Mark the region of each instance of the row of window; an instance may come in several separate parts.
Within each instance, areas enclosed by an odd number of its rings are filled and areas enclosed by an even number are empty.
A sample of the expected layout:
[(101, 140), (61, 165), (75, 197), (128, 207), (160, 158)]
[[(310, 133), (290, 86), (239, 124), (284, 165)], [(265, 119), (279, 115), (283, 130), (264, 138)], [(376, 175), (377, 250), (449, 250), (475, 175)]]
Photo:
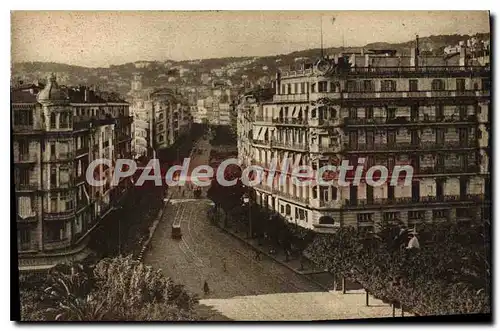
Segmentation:
[(58, 114), (60, 115), (58, 120), (57, 115), (56, 113), (51, 113), (50, 118), (50, 128), (53, 129), (59, 128), (63, 129), (70, 128), (70, 121), (72, 118), (71, 114), (68, 112), (62, 112)]
[[(295, 207), (295, 219), (301, 220), (303, 221), (307, 221), (307, 211), (304, 209), (300, 209), (302, 208)], [(284, 205), (281, 205), (280, 208), (281, 214), (285, 214), (286, 216), (290, 216), (292, 215), (291, 210), (291, 206), (288, 204)]]
[[(396, 222), (401, 220), (401, 212), (384, 212), (382, 215), (382, 220), (385, 222)], [(451, 211), (450, 209), (437, 209), (432, 211), (432, 219), (445, 219), (449, 218)], [(408, 220), (426, 220), (426, 211), (420, 210), (415, 211), (408, 211), (407, 216)], [(361, 213), (357, 215), (357, 222), (361, 223), (366, 222), (373, 222), (374, 213)], [(457, 216), (464, 214), (464, 208), (456, 208)], [(470, 214), (466, 213), (467, 217)]]
[[(106, 112), (107, 114), (108, 112), (106, 109), (102, 108), (97, 108), (79, 107), (75, 107), (75, 112), (76, 116), (85, 116), (89, 117), (98, 116), (105, 116)], [(125, 107), (121, 106), (122, 107), (113, 107), (112, 109), (115, 110), (118, 108), (118, 113), (121, 117), (125, 115)]]
[[(456, 134), (458, 133), (459, 142), (464, 145), (468, 144), (470, 139), (477, 139), (473, 136), (478, 130), (474, 128), (456, 128), (452, 129), (442, 128), (436, 128), (431, 131), (434, 136), (435, 134), (435, 142), (438, 144), (444, 144), (448, 141), (444, 138), (446, 133), (451, 133), (454, 129)], [(356, 148), (359, 142), (359, 134), (358, 130), (351, 130), (348, 134), (349, 147)], [(386, 132), (386, 141), (387, 145), (396, 145), (397, 129), (388, 129)], [(410, 130), (410, 140), (412, 144), (420, 144), (421, 138), (419, 134), (419, 130)], [(366, 130), (366, 136), (365, 138), (366, 144), (373, 145), (375, 144), (375, 130)]]
[[(311, 93), (340, 92), (340, 84), (337, 82), (331, 82), (321, 81), (321, 82), (309, 84), (310, 83), (297, 83), (281, 84), (281, 94), (306, 94), (310, 91)], [(375, 85), (373, 80), (365, 80), (361, 81), (347, 80), (345, 86), (345, 92), (375, 92)], [(392, 92), (397, 91), (397, 80), (382, 80), (380, 91), (383, 92)], [(436, 91), (445, 90), (445, 80), (441, 79), (434, 79), (431, 83), (431, 90)], [(466, 80), (463, 78), (456, 78), (456, 91), (466, 91)], [(409, 79), (409, 91), (419, 91), (419, 79)], [(490, 90), (490, 79), (482, 79), (481, 88), (483, 90)], [(479, 90), (480, 88), (479, 83), (474, 83), (473, 90)], [(330, 87), (328, 90), (328, 84)]]

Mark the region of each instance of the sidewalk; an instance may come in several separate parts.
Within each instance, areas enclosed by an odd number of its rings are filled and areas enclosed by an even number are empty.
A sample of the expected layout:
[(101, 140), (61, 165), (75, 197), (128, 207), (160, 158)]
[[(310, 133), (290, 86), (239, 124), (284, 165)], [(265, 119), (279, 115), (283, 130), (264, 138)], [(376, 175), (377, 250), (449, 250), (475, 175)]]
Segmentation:
[(242, 226), (242, 224), (236, 224), (230, 220), (228, 220), (228, 227), (223, 227), (223, 220), (220, 220), (217, 225), (220, 229), (241, 241), (245, 243), (257, 252), (273, 260), (296, 273), (304, 276), (326, 291), (330, 291), (335, 289), (335, 283), (333, 275), (325, 271), (320, 269), (310, 261), (305, 258), (302, 259), (302, 269), (301, 266), (300, 259), (296, 258), (291, 258), (287, 261), (283, 250), (278, 250), (272, 253), (270, 251), (271, 246), (269, 242), (261, 238), (260, 246), (258, 239), (249, 239), (247, 235), (247, 229)]

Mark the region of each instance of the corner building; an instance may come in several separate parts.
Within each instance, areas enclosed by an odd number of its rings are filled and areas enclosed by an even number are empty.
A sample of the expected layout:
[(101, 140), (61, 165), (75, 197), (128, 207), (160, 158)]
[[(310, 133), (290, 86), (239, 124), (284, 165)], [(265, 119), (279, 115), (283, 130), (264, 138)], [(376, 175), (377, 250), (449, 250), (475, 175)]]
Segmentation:
[(99, 223), (117, 208), (133, 186), (130, 179), (124, 179), (116, 186), (111, 186), (111, 167), (99, 166), (94, 172), (94, 178), (106, 181), (103, 187), (91, 187), (86, 180), (86, 171), (92, 161), (102, 158), (111, 160), (113, 166), (117, 158), (131, 158), (132, 118), (129, 114), (129, 105), (113, 93), (93, 91), (87, 87), (58, 87), (55, 76), (51, 75), (45, 86), (27, 85), (11, 88), (11, 103), (13, 138), (13, 152), (18, 258), (20, 271), (47, 269), (59, 263), (84, 259), (90, 252), (87, 246), (89, 236)]
[[(412, 186), (369, 186), (363, 181), (357, 186), (301, 187), (295, 186), (290, 177), (282, 187), (275, 184), (271, 187), (265, 182), (255, 187), (257, 203), (280, 213), (290, 221), (320, 232), (329, 232), (343, 226), (354, 226), (367, 231), (375, 231), (379, 222), (402, 222), (410, 227), (425, 222), (453, 221), (466, 223), (476, 218), (489, 219), (490, 204), (490, 69), (488, 61), (468, 54), (465, 46), (456, 54), (434, 57), (419, 56), (418, 48), (412, 49), (411, 56), (398, 56), (392, 50), (353, 54), (341, 54), (312, 63), (303, 63), (293, 68), (283, 68), (278, 72), (274, 83), (275, 91), (272, 101), (253, 104), (249, 146), (240, 146), (240, 160), (243, 165), (254, 164), (268, 168), (273, 157), (278, 160), (278, 169), (285, 158), (291, 159), (291, 166), (307, 165), (316, 170), (334, 160), (349, 160), (350, 165), (357, 166), (359, 158), (365, 158), (365, 169), (375, 165), (382, 165), (390, 169), (399, 164), (411, 164), (414, 168)], [(239, 115), (239, 120), (244, 122), (248, 115)], [(246, 125), (239, 122), (240, 129)]]

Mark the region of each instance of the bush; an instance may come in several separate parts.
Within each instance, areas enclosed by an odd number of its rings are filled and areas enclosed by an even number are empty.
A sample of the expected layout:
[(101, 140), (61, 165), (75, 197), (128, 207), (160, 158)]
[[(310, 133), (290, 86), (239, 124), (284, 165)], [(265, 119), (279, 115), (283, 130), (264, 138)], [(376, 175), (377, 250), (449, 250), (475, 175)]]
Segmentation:
[(176, 284), (164, 276), (161, 272), (134, 260), (131, 256), (100, 260), (95, 266), (71, 265), (60, 265), (47, 275), (46, 282), (49, 286), (38, 287), (34, 290), (25, 288), (21, 293), (22, 320), (97, 321), (185, 320), (199, 319), (194, 313), (193, 309), (198, 302), (198, 298), (188, 293), (182, 285)]

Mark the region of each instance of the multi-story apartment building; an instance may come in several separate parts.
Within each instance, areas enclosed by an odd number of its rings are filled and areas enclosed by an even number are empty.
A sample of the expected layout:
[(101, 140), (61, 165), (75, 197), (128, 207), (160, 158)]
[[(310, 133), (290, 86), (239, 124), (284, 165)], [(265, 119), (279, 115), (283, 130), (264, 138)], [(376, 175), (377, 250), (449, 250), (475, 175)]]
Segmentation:
[(144, 89), (142, 83), (142, 78), (141, 74), (135, 73), (131, 82), (131, 89), (127, 96), (127, 100), (130, 105), (130, 112), (134, 118), (132, 130), (133, 134), (132, 148), (134, 156), (134, 158), (151, 154), (153, 144), (150, 125), (151, 121), (151, 113), (152, 105), (149, 96), (153, 89)]
[(193, 120), (190, 111), (189, 104), (181, 95), (170, 89), (159, 89), (150, 94), (150, 98), (152, 105), (152, 114), (153, 118), (152, 122), (155, 146), (155, 149), (160, 149), (167, 148), (174, 144), (180, 137), (190, 132)]
[(135, 74), (132, 79), (131, 90), (128, 95), (128, 100), (131, 105), (131, 110), (134, 117), (134, 153), (136, 157), (143, 155), (153, 156), (153, 149), (169, 148), (180, 136), (185, 134), (190, 131), (193, 120), (190, 110), (189, 105), (184, 97), (180, 94), (171, 89), (162, 89), (144, 88), (142, 84), (142, 78), (140, 74)]
[(94, 173), (94, 178), (106, 180), (106, 184), (101, 187), (90, 186), (86, 179), (87, 168), (94, 159), (105, 158), (113, 162), (118, 158), (129, 158), (131, 153), (131, 118), (128, 104), (115, 94), (93, 91), (86, 87), (70, 88), (58, 87), (55, 76), (51, 75), (43, 88), (34, 85), (11, 88), (11, 109), (13, 121), (13, 151), (15, 175), (15, 190), (19, 261), (19, 270), (44, 269), (65, 261), (82, 259), (88, 255), (87, 243), (89, 234), (101, 220), (115, 209), (132, 185), (131, 180), (123, 180), (116, 186), (110, 186), (112, 167), (99, 166)]
[(269, 102), (245, 102), (240, 104), (238, 112), (251, 111), (252, 115), (239, 114), (239, 135), (251, 134), (246, 141), (243, 137), (239, 145), (239, 158), (243, 164), (248, 165), (247, 159), (268, 169), (273, 158), (278, 159), (278, 171), (285, 158), (291, 159), (291, 166), (307, 165), (315, 169), (340, 160), (349, 160), (350, 165), (357, 166), (360, 159), (365, 158), (365, 169), (373, 165), (385, 165), (389, 170), (398, 164), (410, 164), (414, 167), (413, 180), (410, 186), (385, 184), (375, 187), (367, 184), (363, 179), (359, 185), (342, 186), (335, 182), (329, 186), (297, 187), (289, 177), (281, 187), (277, 182), (270, 187), (265, 182), (255, 187), (257, 202), (278, 212), (299, 225), (319, 231), (331, 231), (341, 226), (354, 226), (373, 231), (376, 224), (382, 222), (401, 222), (411, 226), (420, 222), (436, 222), (442, 220), (466, 221), (478, 216), (489, 219), (490, 197), (490, 67), (477, 59), (468, 56), (464, 47), (455, 56), (421, 57), (416, 46), (410, 56), (399, 56), (393, 51), (375, 51), (365, 54), (341, 54), (331, 58), (323, 58), (314, 64), (302, 63), (293, 68), (281, 68), (276, 77), (274, 98)]

